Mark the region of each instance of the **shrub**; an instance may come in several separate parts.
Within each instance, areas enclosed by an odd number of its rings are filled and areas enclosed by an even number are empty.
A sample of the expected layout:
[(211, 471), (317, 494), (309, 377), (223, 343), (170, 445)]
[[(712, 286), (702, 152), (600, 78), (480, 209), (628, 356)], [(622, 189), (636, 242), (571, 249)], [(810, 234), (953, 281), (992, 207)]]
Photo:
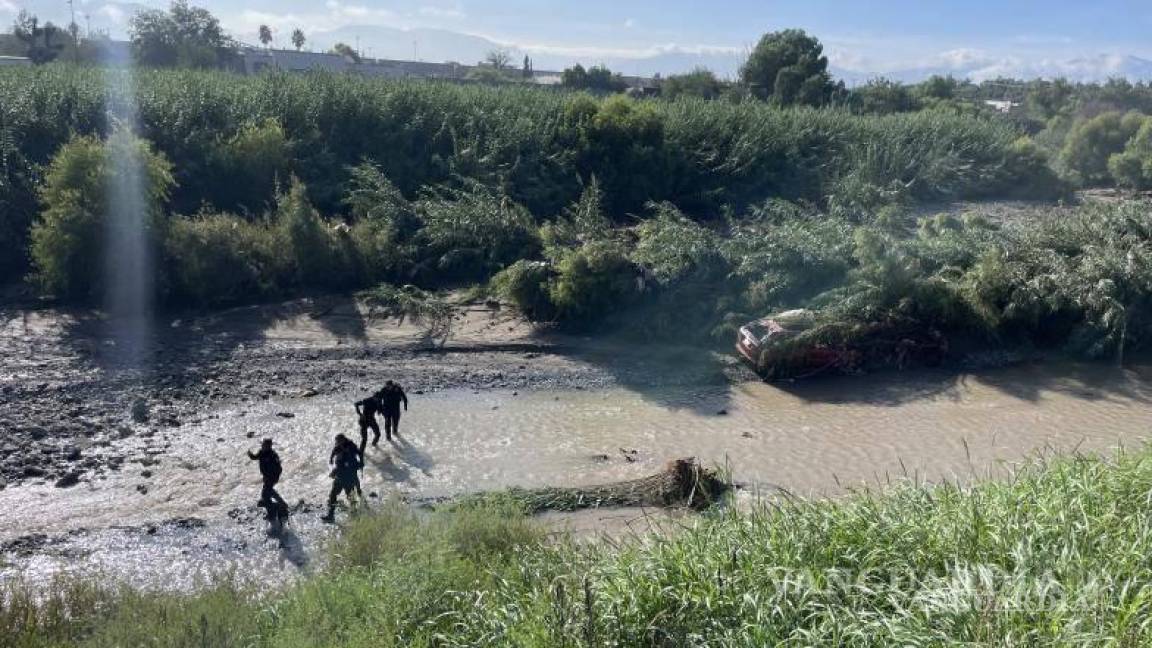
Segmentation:
[(412, 322), (425, 326), (425, 339), (443, 346), (450, 336), (455, 312), (450, 302), (409, 284), (399, 288), (391, 284), (383, 283), (360, 293), (359, 297), (369, 307), (371, 316), (382, 315)]
[(560, 320), (577, 325), (586, 325), (596, 322), (609, 312), (630, 305), (640, 292), (640, 275), (620, 245), (610, 242), (595, 242), (561, 254), (556, 266), (556, 276), (549, 289), (550, 297)]
[(424, 224), (417, 237), (419, 243), (425, 246), (427, 256), (422, 261), (426, 278), (443, 282), (486, 279), (503, 267), (523, 258), (530, 258), (539, 254), (540, 244), (536, 228), (530, 213), (520, 205), (476, 183), (467, 183), (464, 188), (439, 190), (428, 195), (417, 203), (417, 212)]
[(919, 108), (918, 102), (909, 87), (901, 83), (892, 81), (881, 77), (869, 81), (863, 86), (853, 89), (849, 97), (849, 102), (853, 110), (867, 114), (885, 114), (914, 111)]
[(417, 250), (412, 239), (422, 225), (414, 207), (383, 174), (378, 167), (370, 163), (362, 163), (351, 170), (351, 177), (345, 203), (349, 207), (353, 221), (351, 234), (368, 279), (375, 282), (409, 279)]
[(1006, 152), (1005, 163), (1006, 175), (1003, 186), (997, 193), (1003, 196), (1024, 199), (1050, 199), (1057, 196), (1065, 196), (1069, 194), (1070, 189), (1051, 167), (1047, 154), (1030, 138), (1025, 136), (1015, 140)]
[(286, 183), (292, 171), (293, 149), (282, 126), (272, 118), (261, 122), (246, 124), (232, 137), (217, 144), (208, 163), (216, 182), (213, 192), (215, 206), (224, 210), (241, 209), (250, 213), (260, 213), (275, 200), (278, 185)]
[(162, 154), (154, 152), (149, 144), (125, 130), (117, 130), (105, 141), (89, 136), (77, 136), (60, 149), (50, 164), (41, 193), (44, 210), (38, 216), (31, 231), (31, 252), (37, 280), (44, 290), (61, 298), (90, 301), (102, 292), (105, 267), (103, 255), (108, 246), (110, 195), (114, 183), (127, 182), (121, 160), (137, 159), (141, 172), (143, 222), (148, 240), (154, 245), (163, 226), (161, 209), (172, 187), (171, 166)]
[(359, 278), (353, 244), (346, 227), (330, 227), (308, 200), (302, 183), (293, 178), (289, 191), (281, 196), (276, 210), (276, 225), (286, 244), (285, 249), (294, 262), (294, 279), (296, 287), (329, 290), (339, 290), (357, 285)]
[(555, 317), (556, 307), (552, 300), (549, 288), (554, 272), (550, 264), (544, 261), (520, 260), (496, 274), (490, 282), (490, 287), (494, 294), (514, 304), (529, 321), (536, 322), (550, 321)]
[(1123, 151), (1126, 144), (1141, 127), (1147, 118), (1135, 112), (1124, 114), (1117, 112), (1107, 112), (1076, 124), (1069, 133), (1060, 154), (1060, 161), (1074, 182), (1082, 186), (1097, 186), (1110, 184), (1113, 180), (1108, 167), (1109, 158)]
[(672, 284), (694, 274), (714, 279), (721, 279), (726, 271), (726, 264), (721, 252), (720, 238), (717, 234), (688, 219), (672, 205), (665, 203), (650, 206), (656, 217), (644, 220), (637, 228), (637, 243), (632, 255), (633, 261), (646, 269), (662, 286)]
[(664, 144), (664, 121), (650, 104), (641, 103), (623, 96), (613, 96), (600, 104), (598, 110), (583, 130), (584, 146), (581, 169), (585, 177), (595, 175), (605, 193), (608, 212), (614, 214), (640, 209), (648, 201), (656, 197), (667, 195), (667, 180), (664, 170), (667, 166)]
[(566, 249), (597, 241), (612, 239), (617, 233), (603, 209), (603, 195), (597, 177), (593, 176), (584, 189), (578, 201), (564, 209), (560, 216), (540, 228), (540, 236), (546, 256), (553, 258)]
[(1152, 188), (1152, 119), (1146, 119), (1134, 136), (1128, 141), (1123, 152), (1112, 156), (1108, 162), (1109, 171), (1118, 186), (1141, 190)]
[(294, 282), (294, 258), (284, 253), (288, 248), (282, 231), (263, 221), (254, 222), (229, 215), (218, 214), (173, 220), (168, 232), (166, 246), (172, 280), (172, 296), (175, 300), (203, 307), (229, 305), (268, 299), (287, 295)]

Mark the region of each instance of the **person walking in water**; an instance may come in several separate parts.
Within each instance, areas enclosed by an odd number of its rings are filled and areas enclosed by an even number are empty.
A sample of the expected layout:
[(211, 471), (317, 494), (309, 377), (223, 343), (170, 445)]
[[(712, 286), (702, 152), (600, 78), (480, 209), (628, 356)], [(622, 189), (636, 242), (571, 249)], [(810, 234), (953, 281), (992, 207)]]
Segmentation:
[[(334, 446), (330, 454), (329, 461), (329, 465), (334, 466), (337, 462), (343, 452), (350, 450), (354, 451), (359, 455), (360, 469), (363, 469), (363, 456), (357, 445), (350, 439), (342, 434), (336, 434), (334, 441)], [(358, 497), (362, 498), (362, 493), (358, 478), (355, 485)]]
[(355, 403), (355, 408), (359, 418), (360, 437), (359, 451), (362, 456), (366, 448), (369, 428), (373, 433), (373, 446), (377, 446), (380, 435), (380, 429), (375, 415), (381, 411), (381, 403), (378, 393)]
[(326, 522), (334, 522), (335, 509), (338, 497), (342, 493), (346, 494), (351, 505), (355, 503), (353, 499), (353, 491), (357, 494), (359, 500), (363, 501), (358, 472), (363, 467), (362, 454), (354, 442), (341, 435), (337, 435), (335, 446), (330, 456), (330, 462), (335, 465), (330, 475), (333, 479), (333, 483), (328, 500), (328, 513), (320, 519)]
[(392, 434), (399, 435), (400, 406), (402, 402), (405, 412), (408, 408), (408, 400), (403, 389), (391, 380), (387, 380), (384, 386), (376, 395), (380, 403), (385, 422), (385, 434), (388, 441), (392, 441)]
[(286, 503), (275, 489), (282, 472), (282, 467), (279, 456), (272, 447), (272, 440), (267, 438), (262, 441), (260, 450), (255, 453), (248, 451), (249, 458), (259, 462), (259, 468), (263, 482), (260, 501), (257, 506), (266, 508), (271, 518), (273, 510), (282, 506), (286, 507)]

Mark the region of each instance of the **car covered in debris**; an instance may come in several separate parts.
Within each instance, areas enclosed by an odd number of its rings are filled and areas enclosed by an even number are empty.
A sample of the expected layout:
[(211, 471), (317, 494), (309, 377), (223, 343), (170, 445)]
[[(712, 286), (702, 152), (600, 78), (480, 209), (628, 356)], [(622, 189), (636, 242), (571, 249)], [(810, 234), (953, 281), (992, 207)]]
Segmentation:
[(800, 379), (832, 371), (851, 372), (880, 368), (903, 369), (913, 365), (937, 365), (944, 359), (948, 350), (947, 340), (938, 332), (906, 321), (890, 321), (871, 323), (850, 323), (826, 321), (815, 310), (795, 309), (748, 322), (739, 329), (736, 350), (765, 379)]

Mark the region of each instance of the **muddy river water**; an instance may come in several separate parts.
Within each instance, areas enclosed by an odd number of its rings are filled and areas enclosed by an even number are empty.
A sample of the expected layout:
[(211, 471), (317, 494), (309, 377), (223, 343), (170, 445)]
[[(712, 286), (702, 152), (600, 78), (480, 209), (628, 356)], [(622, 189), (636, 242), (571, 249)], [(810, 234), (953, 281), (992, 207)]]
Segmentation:
[[(1117, 446), (1139, 447), (1151, 430), (1152, 370), (1069, 364), (1035, 364), (969, 374), (929, 373), (837, 378), (785, 386), (746, 381), (652, 386), (620, 385), (589, 389), (450, 389), (412, 396), (398, 441), (368, 450), (363, 489), (378, 501), (399, 494), (417, 499), (514, 486), (589, 485), (639, 477), (657, 472), (671, 458), (694, 456), (709, 464), (726, 466), (745, 493), (783, 488), (807, 496), (837, 495), (852, 485), (876, 484), (906, 476), (932, 481), (1003, 475), (1015, 463), (1049, 452), (1106, 452)], [(169, 444), (154, 466), (140, 465), (66, 489), (32, 483), (0, 490), (0, 541), (42, 534), (49, 539), (42, 549), (9, 556), (0, 577), (21, 572), (41, 575), (78, 567), (108, 570), (142, 582), (186, 583), (224, 565), (253, 565), (290, 574), (313, 565), (318, 544), (333, 530), (315, 521), (329, 486), (327, 459), (333, 435), (356, 433), (351, 397), (324, 395), (311, 398), (283, 397), (217, 408), (204, 420), (167, 431)], [(279, 490), (289, 502), (306, 501), (312, 508), (298, 516), (288, 543), (262, 539), (252, 511), (260, 487), (256, 467), (243, 453), (265, 437), (273, 439), (285, 465)]]

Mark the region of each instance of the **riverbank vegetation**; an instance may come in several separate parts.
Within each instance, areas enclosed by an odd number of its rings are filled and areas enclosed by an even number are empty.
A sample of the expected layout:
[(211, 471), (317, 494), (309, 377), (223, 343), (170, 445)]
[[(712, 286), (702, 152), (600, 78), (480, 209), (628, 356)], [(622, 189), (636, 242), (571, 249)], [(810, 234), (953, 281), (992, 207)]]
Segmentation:
[(1010, 479), (971, 486), (910, 484), (828, 500), (784, 499), (746, 511), (720, 510), (686, 522), (670, 532), (616, 544), (546, 541), (541, 529), (502, 499), (424, 516), (397, 505), (354, 519), (329, 549), (329, 568), (279, 592), (266, 592), (225, 580), (191, 595), (136, 592), (84, 577), (62, 578), (37, 602), (28, 587), (6, 582), (0, 595), (0, 631), (9, 646), (24, 648), (59, 645), (250, 646), (442, 646), (933, 645), (955, 643), (1011, 645), (1143, 645), (1152, 640), (1148, 556), (1152, 554), (1152, 516), (1145, 505), (1152, 489), (1152, 459), (1143, 451), (1104, 460), (1081, 457), (1056, 458), (1025, 467)]
[[(101, 198), (116, 172), (106, 157), (119, 146), (143, 162), (158, 302), (168, 307), (210, 308), (314, 294), (370, 289), (432, 314), (437, 290), (476, 286), (515, 305), (535, 323), (569, 329), (628, 328), (639, 335), (727, 343), (738, 324), (773, 311), (802, 306), (822, 310), (835, 326), (821, 331), (848, 340), (862, 326), (888, 322), (939, 332), (961, 345), (1057, 347), (1096, 357), (1116, 357), (1147, 342), (1149, 217), (1147, 205), (1092, 206), (1019, 221), (925, 215), (922, 204), (955, 199), (1067, 197), (1073, 180), (1060, 169), (1075, 168), (1078, 179), (1112, 172), (1142, 183), (1148, 118), (1107, 113), (1067, 136), (1072, 153), (1052, 152), (1008, 119), (942, 108), (878, 115), (838, 108), (784, 107), (770, 101), (644, 100), (517, 88), (386, 81), (327, 75), (241, 77), (202, 70), (144, 70), (137, 79), (140, 120), (134, 131), (108, 117), (106, 106), (123, 100), (104, 77), (121, 73), (57, 65), (0, 73), (0, 177), (1, 256), (7, 276), (27, 276), (43, 295), (82, 304), (101, 304), (108, 201)], [(1123, 147), (1119, 155), (1099, 155), (1101, 138)]]
[[(705, 228), (742, 220), (771, 200), (810, 204), (854, 224), (888, 203), (999, 196), (1054, 197), (1064, 191), (1041, 155), (1006, 122), (936, 111), (892, 116), (857, 116), (837, 109), (781, 108), (759, 102), (647, 101), (536, 90), (370, 80), (325, 75), (241, 77), (211, 72), (156, 70), (139, 73), (139, 125), (133, 134), (158, 170), (147, 198), (155, 214), (158, 296), (169, 305), (219, 306), (314, 291), (357, 289), (386, 281), (429, 289), (486, 281), (518, 260), (544, 260), (546, 229), (555, 232), (591, 191), (596, 195), (601, 240), (620, 240), (632, 228), (673, 207)], [(91, 260), (71, 267), (82, 277), (60, 276), (76, 249), (29, 244), (31, 230), (38, 241), (67, 238), (66, 223), (83, 222), (95, 235), (71, 238), (97, 259), (107, 206), (85, 197), (108, 165), (92, 150), (93, 142), (114, 141), (118, 126), (109, 119), (105, 106), (121, 100), (104, 84), (105, 71), (61, 66), (5, 71), (0, 77), (0, 144), (3, 148), (0, 199), (5, 271), (9, 277), (30, 273), (43, 293), (80, 302), (95, 301), (103, 288)], [(612, 260), (606, 243), (595, 250), (573, 250), (565, 262), (575, 273)], [(590, 312), (574, 294), (572, 312)]]

